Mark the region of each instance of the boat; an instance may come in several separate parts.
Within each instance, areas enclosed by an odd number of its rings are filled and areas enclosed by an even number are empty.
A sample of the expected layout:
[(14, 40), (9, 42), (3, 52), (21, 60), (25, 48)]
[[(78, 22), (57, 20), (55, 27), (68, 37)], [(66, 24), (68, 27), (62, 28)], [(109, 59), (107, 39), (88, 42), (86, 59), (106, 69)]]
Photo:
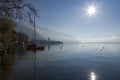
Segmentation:
[(31, 46), (27, 47), (27, 50), (44, 50), (45, 48), (41, 46)]
[(33, 44), (28, 44), (27, 49), (28, 50), (34, 51), (39, 50), (44, 50), (44, 46), (37, 46), (36, 41), (36, 33), (35, 20), (35, 15), (34, 18), (34, 33), (32, 42), (31, 43)]

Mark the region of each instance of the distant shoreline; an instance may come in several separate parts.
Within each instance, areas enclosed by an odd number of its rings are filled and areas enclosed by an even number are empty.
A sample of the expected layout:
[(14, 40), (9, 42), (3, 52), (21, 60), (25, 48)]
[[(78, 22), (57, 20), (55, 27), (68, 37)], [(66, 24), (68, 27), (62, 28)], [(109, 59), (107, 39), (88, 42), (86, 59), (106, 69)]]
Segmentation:
[(120, 42), (82, 42), (80, 43), (92, 44), (97, 44), (95, 43), (100, 44), (120, 44)]

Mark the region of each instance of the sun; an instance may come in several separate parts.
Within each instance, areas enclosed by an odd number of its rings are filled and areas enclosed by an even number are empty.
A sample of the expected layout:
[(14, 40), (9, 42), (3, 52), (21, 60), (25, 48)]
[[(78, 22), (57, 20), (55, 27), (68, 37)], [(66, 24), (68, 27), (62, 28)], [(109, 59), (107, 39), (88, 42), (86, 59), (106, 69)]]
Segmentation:
[(96, 11), (96, 7), (92, 5), (93, 6), (89, 6), (87, 9), (87, 13), (90, 17), (91, 16), (95, 15)]

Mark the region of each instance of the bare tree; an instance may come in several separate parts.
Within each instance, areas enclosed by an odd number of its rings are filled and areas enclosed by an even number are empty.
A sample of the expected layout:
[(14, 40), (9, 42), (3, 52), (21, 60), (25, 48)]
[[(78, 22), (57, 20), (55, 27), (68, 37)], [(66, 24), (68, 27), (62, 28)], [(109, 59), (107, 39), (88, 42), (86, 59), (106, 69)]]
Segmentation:
[(13, 24), (18, 23), (23, 23), (27, 21), (28, 22), (30, 22), (30, 24), (33, 24), (33, 22), (35, 19), (35, 17), (38, 17), (37, 11), (32, 4), (24, 2), (26, 1), (24, 0), (0, 0), (0, 42), (5, 43), (9, 43), (15, 41), (15, 37), (16, 39), (15, 34), (13, 28), (15, 25)]
[(30, 21), (28, 22), (32, 23), (34, 19), (34, 17), (38, 17), (37, 12), (37, 10), (33, 7), (34, 6), (29, 3), (27, 3), (23, 0), (0, 0), (0, 17), (2, 17), (10, 19), (18, 23), (19, 21), (21, 23), (25, 21)]

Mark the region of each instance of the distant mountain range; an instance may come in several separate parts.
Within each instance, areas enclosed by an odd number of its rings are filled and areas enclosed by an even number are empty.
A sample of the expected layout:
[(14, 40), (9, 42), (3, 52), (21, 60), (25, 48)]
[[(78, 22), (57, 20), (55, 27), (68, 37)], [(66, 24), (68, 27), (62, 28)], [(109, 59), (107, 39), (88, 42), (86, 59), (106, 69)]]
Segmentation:
[[(39, 40), (48, 40), (49, 36), (51, 40), (59, 41), (68, 42), (78, 42), (75, 38), (75, 37), (65, 33), (59, 32), (52, 30), (44, 28), (38, 27), (36, 27), (36, 38)], [(22, 25), (18, 25), (20, 26), (16, 26), (15, 30), (18, 32), (21, 32), (25, 34), (30, 38), (28, 39), (32, 39), (33, 31), (33, 27)]]

